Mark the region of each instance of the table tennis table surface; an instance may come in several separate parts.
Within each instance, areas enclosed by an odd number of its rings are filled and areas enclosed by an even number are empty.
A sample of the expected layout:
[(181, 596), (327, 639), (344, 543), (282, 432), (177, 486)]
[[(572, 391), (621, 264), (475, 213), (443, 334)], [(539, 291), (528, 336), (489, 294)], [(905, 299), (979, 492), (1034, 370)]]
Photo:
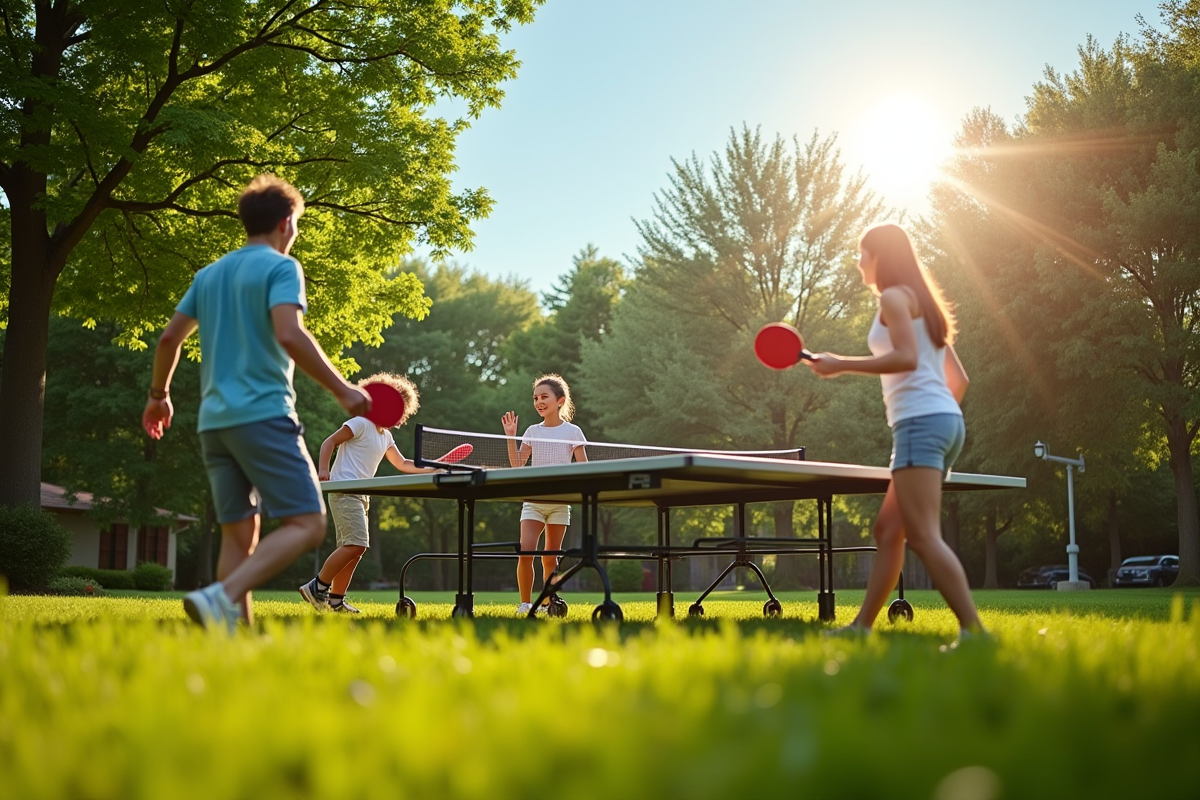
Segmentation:
[[(582, 462), (551, 466), (490, 469), (471, 472), (430, 473), (323, 482), (325, 492), (401, 497), (570, 503), (589, 493), (602, 504), (635, 507), (695, 506), (823, 498), (835, 495), (884, 494), (892, 477), (887, 467), (700, 453), (655, 456)], [(976, 491), (1026, 488), (1025, 478), (952, 472), (944, 484), (944, 491)]]

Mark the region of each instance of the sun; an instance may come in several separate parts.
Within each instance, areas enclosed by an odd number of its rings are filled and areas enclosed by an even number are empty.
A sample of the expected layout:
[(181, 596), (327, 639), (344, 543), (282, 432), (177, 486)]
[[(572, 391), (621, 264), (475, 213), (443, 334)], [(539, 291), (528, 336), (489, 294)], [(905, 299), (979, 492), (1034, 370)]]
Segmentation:
[(939, 117), (927, 102), (914, 95), (897, 94), (886, 97), (869, 109), (860, 122), (852, 140), (853, 152), (868, 177), (868, 187), (890, 203), (923, 201), (932, 183), (937, 180), (942, 165), (952, 154), (952, 133), (940, 122)]

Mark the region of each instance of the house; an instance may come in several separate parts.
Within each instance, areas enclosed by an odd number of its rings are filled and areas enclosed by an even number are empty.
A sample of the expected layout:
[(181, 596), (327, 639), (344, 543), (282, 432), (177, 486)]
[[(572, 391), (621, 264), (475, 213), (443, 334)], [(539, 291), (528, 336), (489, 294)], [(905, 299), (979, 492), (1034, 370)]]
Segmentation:
[(41, 482), (41, 507), (44, 511), (54, 514), (59, 524), (73, 535), (73, 548), (66, 565), (119, 570), (133, 569), (139, 562), (150, 561), (168, 567), (175, 579), (176, 572), (177, 534), (199, 521), (198, 518), (156, 508), (162, 524), (133, 528), (127, 523), (115, 522), (102, 528), (88, 513), (93, 510), (94, 496), (86, 492), (77, 492), (72, 501), (64, 488), (49, 483)]

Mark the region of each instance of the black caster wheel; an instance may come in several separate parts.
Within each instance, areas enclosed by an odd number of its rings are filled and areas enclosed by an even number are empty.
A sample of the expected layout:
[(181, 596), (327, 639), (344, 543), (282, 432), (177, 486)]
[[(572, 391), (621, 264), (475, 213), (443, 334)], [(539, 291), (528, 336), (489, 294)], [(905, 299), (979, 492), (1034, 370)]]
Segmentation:
[(401, 618), (412, 619), (416, 619), (417, 609), (415, 602), (405, 595), (396, 605), (396, 616)]
[(777, 599), (770, 599), (763, 605), (763, 613), (765, 617), (782, 617), (782, 607), (780, 603)]
[(554, 595), (549, 600), (549, 604), (547, 610), (547, 616), (555, 618), (565, 618), (568, 614), (569, 606), (561, 597)]
[(688, 617), (703, 617), (705, 612), (703, 606), (699, 603), (694, 603), (688, 607)]
[(474, 616), (473, 610), (455, 605), (452, 611), (452, 618), (473, 618)]
[(611, 601), (608, 601), (597, 606), (593, 611), (592, 616), (592, 622), (615, 622), (619, 623), (623, 621), (623, 614), (619, 605)]
[(902, 617), (910, 623), (914, 617), (914, 610), (910, 603), (903, 599), (897, 599), (890, 604), (888, 610), (888, 621), (894, 624)]

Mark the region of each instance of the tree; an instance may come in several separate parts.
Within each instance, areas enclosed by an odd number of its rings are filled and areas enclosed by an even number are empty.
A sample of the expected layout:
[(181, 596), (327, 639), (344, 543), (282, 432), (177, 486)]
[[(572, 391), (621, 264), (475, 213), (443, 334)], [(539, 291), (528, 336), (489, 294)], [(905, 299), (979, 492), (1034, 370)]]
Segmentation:
[[(487, 214), (492, 202), (483, 189), (451, 193), (454, 140), (472, 118), (502, 99), (500, 87), (519, 67), (512, 51), (502, 49), (498, 34), (530, 21), (540, 0), (458, 0), (452, 3), (392, 5), (341, 0), (225, 0), (219, 3), (131, 0), (0, 0), (5, 33), (0, 53), (0, 187), (7, 200), (0, 303), (8, 329), (0, 394), (0, 504), (30, 502), (37, 496), (48, 319), (53, 310), (86, 320), (111, 319), (120, 325), (122, 343), (137, 347), (164, 322), (196, 270), (241, 240), (232, 209), (239, 190), (255, 172), (275, 171), (299, 186), (309, 202), (298, 254), (308, 269), (312, 330), (332, 352), (357, 340), (376, 341), (395, 313), (419, 317), (428, 307), (411, 273), (383, 274), (414, 241), (426, 241), (439, 253), (471, 246), (470, 222)], [(443, 96), (465, 100), (468, 118), (450, 122), (427, 115), (431, 105)]]
[[(600, 256), (595, 245), (589, 245), (573, 258), (572, 270), (560, 277), (551, 291), (542, 295), (542, 303), (549, 315), (514, 333), (506, 342), (509, 382), (521, 389), (528, 389), (537, 376), (550, 372), (561, 374), (571, 386), (577, 410), (576, 421), (593, 441), (603, 436), (598, 422), (599, 412), (589, 401), (587, 393), (576, 380), (582, 359), (581, 349), (585, 342), (598, 342), (610, 331), (614, 309), (627, 282), (623, 268), (618, 261)], [(527, 393), (517, 400), (527, 400)]]
[(1158, 432), (1165, 440), (1175, 481), (1182, 586), (1200, 583), (1200, 524), (1192, 457), (1200, 422), (1200, 199), (1200, 104), (1193, 88), (1200, 73), (1200, 53), (1194, 34), (1200, 15), (1194, 4), (1175, 2), (1164, 5), (1165, 34), (1146, 32), (1140, 44), (1120, 40), (1108, 51), (1090, 40), (1080, 51), (1080, 69), (1064, 77), (1050, 70), (1034, 90), (1028, 112), (1010, 144), (991, 152), (992, 169), (963, 184), (963, 190), (1036, 248), (1036, 274), (1058, 313), (1057, 365), (1068, 377), (1088, 363), (1090, 375), (1117, 376), (1116, 387), (1131, 377), (1158, 417)]
[[(968, 420), (968, 444), (958, 465), (960, 469), (1011, 474), (1033, 473), (1028, 492), (947, 498), (948, 528), (954, 530), (962, 513), (983, 521), (985, 550), (985, 587), (992, 588), (998, 579), (996, 539), (1034, 503), (1048, 503), (1061, 512), (1051, 518), (1066, 519), (1061, 479), (1052, 477), (1053, 468), (1033, 463), (1031, 447), (1039, 439), (1083, 447), (1089, 466), (1086, 480), (1079, 483), (1080, 505), (1126, 491), (1131, 475), (1143, 466), (1144, 459), (1134, 454), (1146, 449), (1151, 417), (1144, 395), (1134, 375), (1113, 369), (1102, 354), (1104, 342), (1084, 341), (1063, 331), (1060, 321), (1071, 316), (1080, 300), (1102, 304), (1105, 290), (1093, 282), (1079, 283), (1061, 271), (1047, 271), (1039, 260), (1037, 244), (1005, 217), (988, 191), (998, 181), (1015, 182), (1022, 176), (1004, 156), (1016, 143), (1005, 122), (990, 111), (978, 109), (967, 116), (956, 142), (958, 157), (948, 166), (947, 179), (931, 192), (932, 214), (918, 229), (923, 255), (956, 307), (959, 329), (956, 347), (973, 381), (963, 406)], [(996, 522), (1002, 515), (1010, 524)]]
[[(862, 289), (854, 264), (855, 246), (862, 228), (881, 217), (885, 209), (865, 187), (865, 176), (847, 176), (832, 137), (787, 145), (780, 137), (767, 143), (758, 132), (745, 128), (731, 133), (726, 149), (706, 164), (696, 157), (674, 164), (668, 187), (657, 198), (653, 218), (638, 224), (642, 240), (634, 278), (614, 312), (610, 331), (597, 342), (584, 342), (582, 384), (608, 435), (639, 443), (732, 449), (781, 449), (810, 444), (818, 458), (850, 458), (881, 449), (884, 427), (877, 386), (867, 381), (818, 382), (804, 370), (772, 372), (755, 362), (751, 340), (763, 322), (785, 320), (799, 327), (812, 346), (829, 350), (862, 348), (870, 318), (870, 295)], [(792, 503), (775, 507), (776, 536), (792, 536)]]

